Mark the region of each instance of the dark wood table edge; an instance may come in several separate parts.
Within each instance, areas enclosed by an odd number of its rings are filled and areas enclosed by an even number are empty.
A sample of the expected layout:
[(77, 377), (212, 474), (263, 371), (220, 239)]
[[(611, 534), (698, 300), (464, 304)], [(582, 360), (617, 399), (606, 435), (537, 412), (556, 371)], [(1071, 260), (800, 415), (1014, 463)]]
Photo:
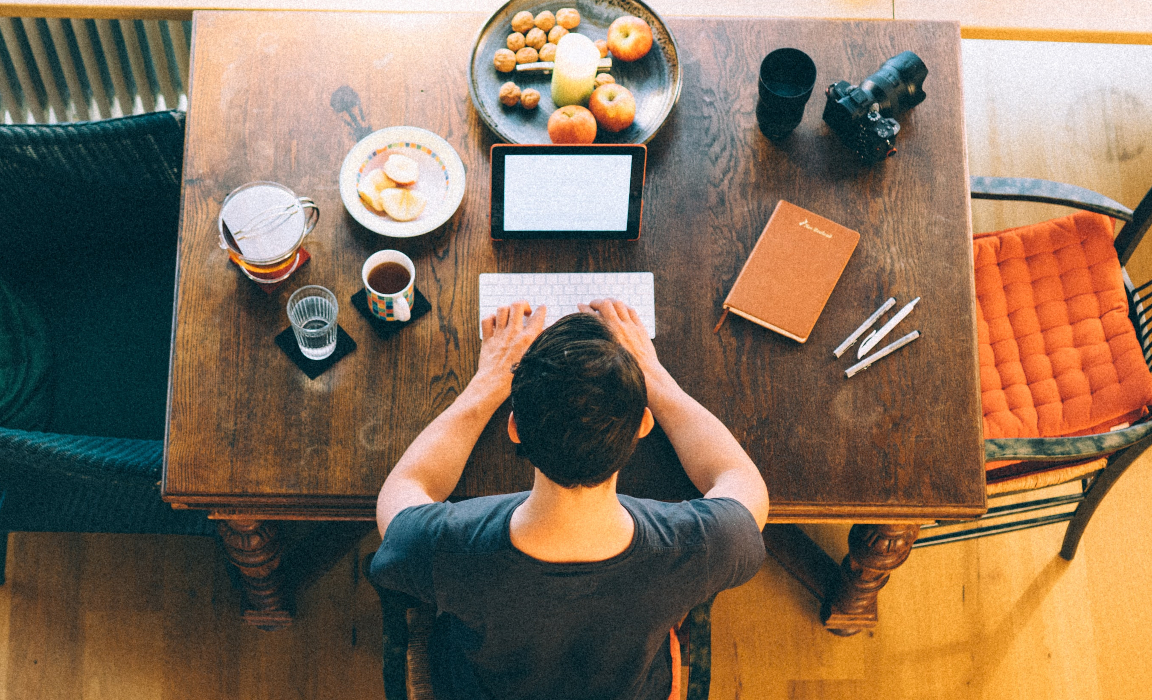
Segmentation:
[(947, 504), (921, 507), (909, 506), (902, 508), (903, 514), (894, 517), (888, 509), (877, 507), (864, 507), (845, 504), (831, 506), (832, 513), (815, 511), (809, 507), (790, 507), (772, 502), (767, 520), (768, 524), (825, 524), (867, 522), (876, 524), (887, 523), (923, 524), (940, 520), (961, 520), (974, 518), (983, 515), (987, 510), (987, 502), (985, 498), (981, 504)]
[(315, 495), (303, 498), (286, 494), (268, 494), (257, 496), (221, 493), (183, 494), (162, 490), (161, 498), (175, 507), (194, 507), (198, 509), (210, 509), (216, 506), (223, 508), (258, 508), (265, 507), (275, 509), (289, 507), (300, 509), (332, 509), (341, 508), (345, 510), (374, 509), (377, 494), (367, 495)]
[[(304, 504), (289, 497), (231, 498), (220, 495), (190, 497), (166, 494), (161, 498), (175, 509), (209, 510), (213, 519), (245, 516), (269, 519), (332, 520), (373, 520), (375, 516), (375, 497), (361, 496), (314, 499)], [(986, 512), (986, 505), (980, 507), (958, 505), (946, 508), (937, 507), (918, 509), (907, 515), (896, 517), (881, 509), (861, 508), (845, 508), (835, 515), (819, 514), (806, 509), (793, 511), (777, 508), (773, 503), (767, 522), (771, 525), (806, 524), (848, 524), (864, 522), (875, 524), (924, 524), (940, 520), (964, 520), (978, 517)]]

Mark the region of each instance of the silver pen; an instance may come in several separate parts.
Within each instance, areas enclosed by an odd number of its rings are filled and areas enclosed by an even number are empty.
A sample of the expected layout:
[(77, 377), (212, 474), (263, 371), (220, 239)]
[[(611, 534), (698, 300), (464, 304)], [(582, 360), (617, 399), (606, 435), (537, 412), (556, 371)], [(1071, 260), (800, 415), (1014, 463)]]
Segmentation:
[(862, 358), (870, 351), (901, 321), (909, 314), (920, 300), (922, 297), (916, 297), (901, 309), (882, 327), (865, 338), (858, 351), (857, 358)]
[(856, 374), (872, 365), (874, 362), (890, 354), (919, 338), (921, 334), (918, 330), (915, 330), (892, 343), (873, 355), (852, 366), (845, 371), (846, 378), (850, 378)]
[(842, 356), (845, 351), (855, 343), (864, 332), (870, 328), (878, 319), (882, 315), (894, 306), (896, 302), (894, 298), (891, 297), (880, 307), (838, 347), (834, 351), (834, 355), (838, 358)]

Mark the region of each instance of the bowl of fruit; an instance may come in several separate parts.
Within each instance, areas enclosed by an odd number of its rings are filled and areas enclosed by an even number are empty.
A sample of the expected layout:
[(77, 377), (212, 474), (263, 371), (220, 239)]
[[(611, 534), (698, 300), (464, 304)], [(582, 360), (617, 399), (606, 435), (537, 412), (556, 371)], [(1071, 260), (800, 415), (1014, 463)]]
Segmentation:
[[(479, 31), (469, 65), (469, 93), (479, 116), (503, 142), (522, 144), (559, 143), (646, 143), (653, 138), (674, 108), (681, 90), (682, 78), (676, 42), (658, 15), (640, 0), (589, 0), (550, 2), (511, 0), (492, 15)], [(558, 107), (553, 100), (552, 71), (561, 40), (573, 45), (577, 39), (583, 44), (596, 46), (600, 53), (594, 92), (578, 104)]]
[(341, 197), (346, 209), (360, 224), (377, 233), (392, 237), (414, 237), (434, 230), (451, 218), (462, 201), (465, 185), (465, 169), (455, 149), (438, 135), (418, 127), (398, 126), (378, 130), (365, 137), (350, 150), (341, 167), (339, 182)]

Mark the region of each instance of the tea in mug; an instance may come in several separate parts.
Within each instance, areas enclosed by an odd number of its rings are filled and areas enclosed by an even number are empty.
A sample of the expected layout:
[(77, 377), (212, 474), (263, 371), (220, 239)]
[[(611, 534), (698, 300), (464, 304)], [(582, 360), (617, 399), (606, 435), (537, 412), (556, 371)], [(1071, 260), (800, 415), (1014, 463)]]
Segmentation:
[(407, 287), (411, 278), (408, 269), (400, 262), (388, 261), (375, 266), (368, 274), (367, 281), (370, 288), (380, 294), (389, 295), (399, 293)]

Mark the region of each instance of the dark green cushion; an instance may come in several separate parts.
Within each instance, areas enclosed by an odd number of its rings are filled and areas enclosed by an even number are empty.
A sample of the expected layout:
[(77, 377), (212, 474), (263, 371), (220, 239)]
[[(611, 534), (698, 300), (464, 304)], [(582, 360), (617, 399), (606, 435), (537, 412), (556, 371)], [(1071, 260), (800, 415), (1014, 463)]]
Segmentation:
[(43, 430), (49, 421), (52, 406), (51, 355), (43, 321), (35, 307), (23, 301), (0, 279), (0, 427), (28, 430)]

